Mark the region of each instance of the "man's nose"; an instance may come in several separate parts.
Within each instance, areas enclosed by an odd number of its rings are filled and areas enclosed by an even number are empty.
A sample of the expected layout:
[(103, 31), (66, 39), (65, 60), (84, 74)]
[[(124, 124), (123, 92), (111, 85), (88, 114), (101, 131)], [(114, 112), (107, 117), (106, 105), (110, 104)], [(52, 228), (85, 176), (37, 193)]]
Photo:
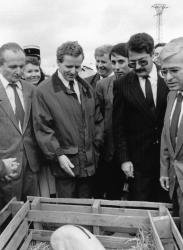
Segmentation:
[(166, 75), (166, 80), (169, 81), (172, 79), (172, 76), (170, 72), (168, 71)]
[(138, 62), (137, 60), (136, 63), (136, 69), (140, 69), (141, 67), (141, 66)]

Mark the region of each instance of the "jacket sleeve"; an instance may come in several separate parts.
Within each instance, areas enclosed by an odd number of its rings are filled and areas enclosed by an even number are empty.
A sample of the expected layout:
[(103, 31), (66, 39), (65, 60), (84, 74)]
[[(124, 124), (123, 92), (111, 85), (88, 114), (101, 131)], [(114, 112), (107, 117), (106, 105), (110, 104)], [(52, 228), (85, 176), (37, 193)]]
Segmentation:
[(53, 118), (51, 114), (47, 105), (47, 103), (45, 100), (46, 98), (42, 92), (38, 90), (34, 90), (33, 105), (33, 122), (35, 134), (38, 143), (41, 149), (46, 157), (51, 160), (57, 160), (57, 156), (63, 155), (63, 152), (58, 141), (56, 137), (55, 132), (53, 129)]
[(2, 160), (0, 160), (0, 178), (4, 177), (6, 174), (6, 169), (4, 164)]
[(112, 120), (113, 130), (114, 148), (114, 152), (115, 158), (119, 164), (122, 164), (123, 162), (130, 161), (128, 152), (126, 135), (125, 124), (125, 101), (123, 97), (123, 93), (122, 86), (124, 84), (122, 79), (118, 79), (120, 80), (114, 81), (113, 93), (114, 97), (113, 102), (113, 107)]

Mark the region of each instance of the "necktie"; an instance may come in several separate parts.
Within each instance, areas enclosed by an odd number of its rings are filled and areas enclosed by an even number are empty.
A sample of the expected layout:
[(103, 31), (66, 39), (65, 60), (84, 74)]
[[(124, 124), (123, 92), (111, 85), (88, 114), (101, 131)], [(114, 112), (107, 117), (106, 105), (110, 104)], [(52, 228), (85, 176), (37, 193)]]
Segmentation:
[(145, 88), (146, 100), (152, 112), (156, 111), (155, 110), (155, 106), (153, 96), (151, 84), (150, 80), (147, 78), (150, 76), (148, 76), (144, 79), (146, 79), (145, 86)]
[(173, 113), (171, 122), (170, 131), (170, 136), (173, 147), (175, 150), (176, 143), (176, 139), (178, 130), (178, 126), (179, 118), (181, 110), (182, 102), (183, 97), (181, 93), (180, 92), (177, 96), (177, 101), (174, 112)]
[(24, 110), (18, 94), (17, 91), (16, 87), (18, 86), (14, 83), (11, 83), (10, 85), (12, 88), (14, 92), (15, 100), (15, 115), (18, 122), (18, 123), (20, 122), (22, 128), (23, 128), (24, 116)]
[(72, 80), (73, 81), (69, 81), (70, 91), (71, 89), (74, 93), (75, 92), (74, 87), (74, 81)]

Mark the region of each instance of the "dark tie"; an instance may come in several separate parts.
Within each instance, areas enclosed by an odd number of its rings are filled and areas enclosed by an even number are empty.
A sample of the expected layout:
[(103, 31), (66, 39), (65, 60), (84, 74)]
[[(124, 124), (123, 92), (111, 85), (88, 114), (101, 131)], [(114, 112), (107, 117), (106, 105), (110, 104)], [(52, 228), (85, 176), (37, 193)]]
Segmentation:
[(74, 93), (75, 92), (74, 87), (74, 81), (72, 80), (73, 81), (69, 81), (70, 91), (71, 89)]
[(21, 102), (18, 94), (17, 91), (16, 86), (17, 88), (17, 84), (13, 83), (10, 83), (12, 84), (8, 84), (13, 88), (14, 92), (15, 100), (15, 115), (18, 122), (18, 123), (20, 122), (22, 128), (23, 128), (24, 116), (25, 113)]
[(151, 84), (150, 80), (147, 78), (150, 76), (146, 76), (148, 77), (145, 77), (146, 81), (145, 84), (145, 88), (146, 100), (152, 112), (156, 111), (155, 110), (155, 106), (153, 96)]
[(178, 130), (178, 126), (179, 118), (181, 110), (182, 102), (183, 97), (181, 93), (178, 93), (177, 97), (177, 101), (174, 112), (173, 113), (171, 122), (170, 131), (170, 136), (173, 147), (175, 150), (176, 142), (177, 134)]

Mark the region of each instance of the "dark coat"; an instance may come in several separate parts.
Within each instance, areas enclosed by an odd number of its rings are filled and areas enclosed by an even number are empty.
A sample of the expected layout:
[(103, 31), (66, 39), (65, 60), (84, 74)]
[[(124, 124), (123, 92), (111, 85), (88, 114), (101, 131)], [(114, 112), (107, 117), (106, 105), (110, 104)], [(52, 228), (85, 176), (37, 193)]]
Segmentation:
[(61, 155), (67, 155), (71, 161), (76, 166), (73, 170), (76, 176), (84, 177), (93, 175), (96, 167), (96, 149), (102, 142), (103, 125), (102, 116), (95, 104), (94, 92), (91, 86), (82, 79), (78, 77), (77, 81), (79, 86), (81, 99), (81, 105), (78, 101), (75, 93), (69, 89), (67, 89), (58, 76), (57, 72), (52, 76), (40, 84), (37, 89), (34, 105), (34, 115), (35, 133), (40, 146), (48, 159), (52, 160), (52, 169), (55, 176), (68, 176), (60, 167), (57, 158)]
[(143, 93), (137, 76), (134, 72), (131, 72), (123, 78), (114, 82), (114, 91), (113, 114), (113, 129), (115, 149), (115, 156), (120, 164), (127, 161), (131, 161), (134, 165), (134, 169), (149, 175), (153, 174), (159, 176), (159, 172), (160, 166), (159, 162), (160, 156), (160, 140), (163, 124), (167, 100), (168, 89), (162, 78), (158, 74), (157, 93), (157, 100), (155, 113), (152, 113), (147, 103)]
[(100, 75), (97, 73), (93, 75), (86, 78), (85, 77), (85, 81), (87, 81), (93, 88), (94, 90), (96, 87), (97, 82), (100, 80)]

